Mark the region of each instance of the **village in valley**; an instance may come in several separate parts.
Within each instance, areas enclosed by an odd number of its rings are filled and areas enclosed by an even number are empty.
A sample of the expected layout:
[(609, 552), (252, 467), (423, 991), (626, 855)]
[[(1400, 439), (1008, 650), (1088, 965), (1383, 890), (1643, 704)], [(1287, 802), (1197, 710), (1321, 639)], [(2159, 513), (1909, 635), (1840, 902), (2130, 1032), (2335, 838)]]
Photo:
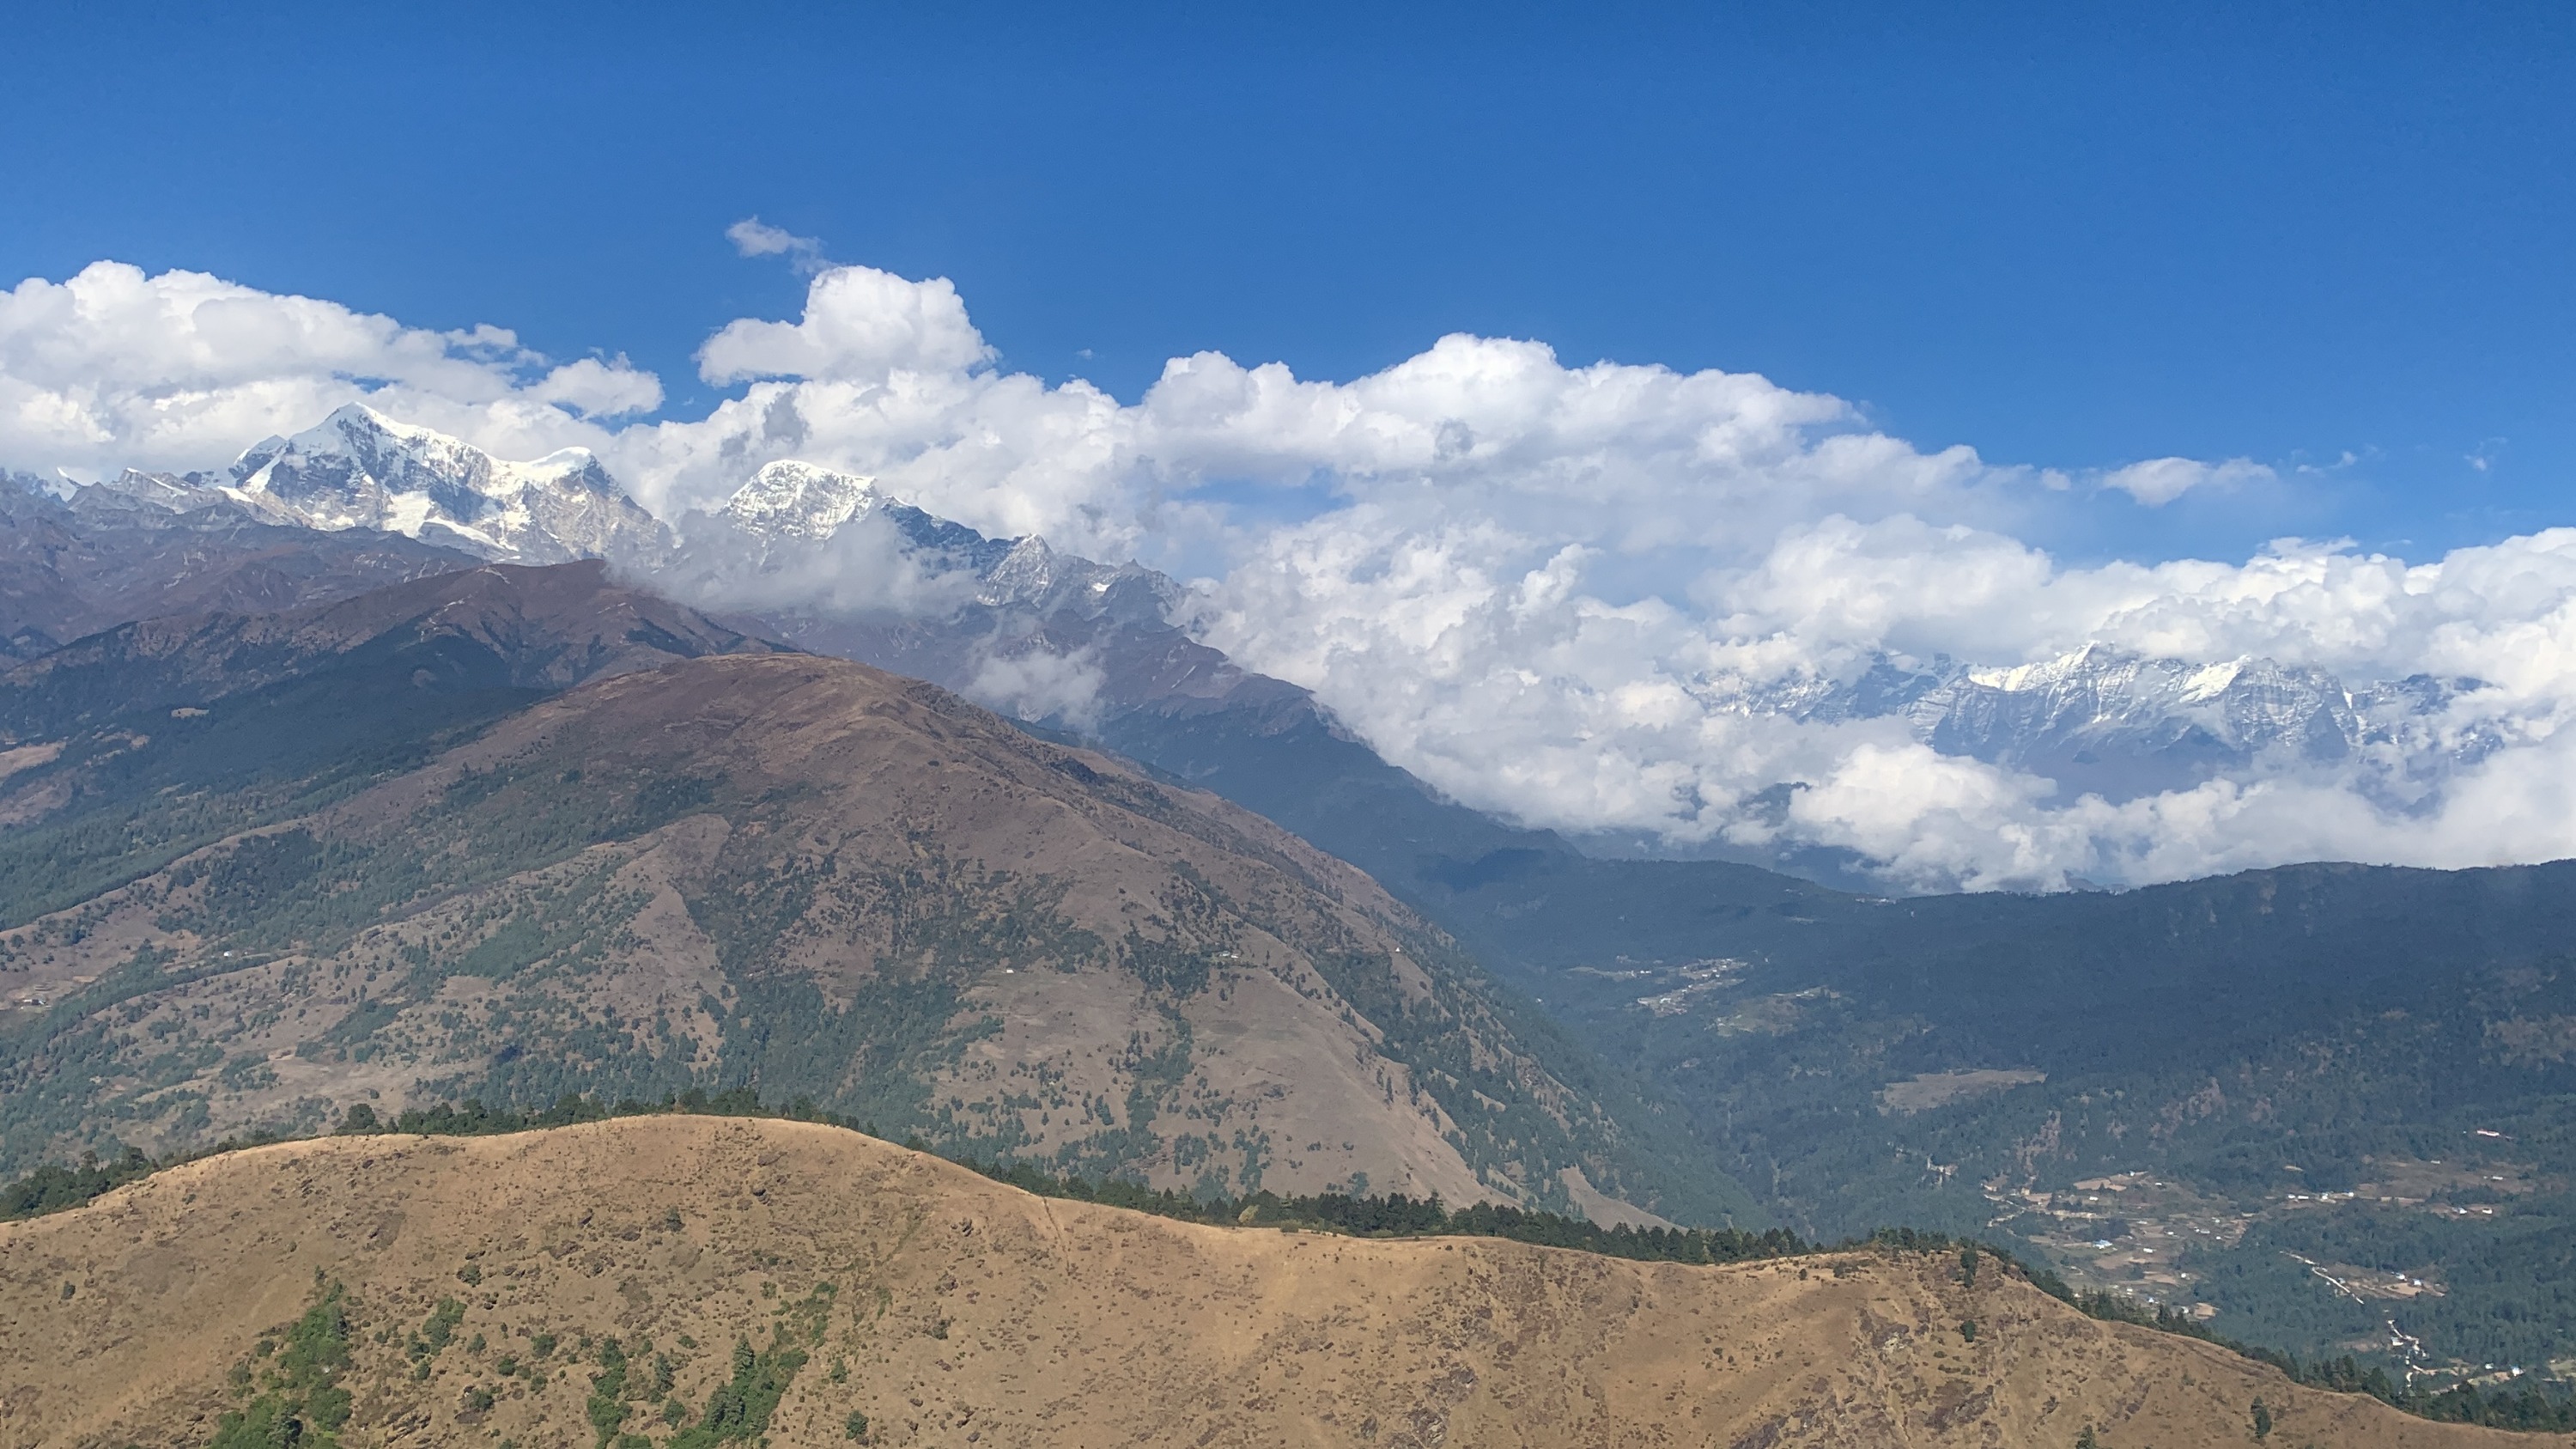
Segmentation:
[[(2228, 1337), (2219, 1307), (2201, 1298), (2194, 1252), (2237, 1247), (2257, 1222), (2359, 1202), (2466, 1218), (2494, 1218), (2497, 1205), (2472, 1199), (2526, 1194), (2537, 1188), (2528, 1171), (2492, 1161), (2384, 1158), (2368, 1160), (2374, 1177), (2345, 1191), (2285, 1191), (2253, 1208), (2144, 1170), (2092, 1177), (2055, 1191), (1990, 1181), (1982, 1187), (1998, 1211), (1992, 1225), (2009, 1224), (2080, 1291), (2106, 1290), (2128, 1296), (2151, 1308), (2178, 1311)], [(2283, 1253), (2306, 1269), (2318, 1289), (2380, 1313), (2386, 1325), (2385, 1341), (2349, 1343), (2354, 1353), (2387, 1354), (2404, 1364), (2409, 1377), (2428, 1375), (2485, 1383), (2508, 1381), (2525, 1373), (2524, 1367), (2440, 1362), (2403, 1325), (2403, 1305), (2447, 1294), (2445, 1283), (2430, 1269), (2404, 1272)], [(2576, 1366), (2552, 1364), (2553, 1373)]]

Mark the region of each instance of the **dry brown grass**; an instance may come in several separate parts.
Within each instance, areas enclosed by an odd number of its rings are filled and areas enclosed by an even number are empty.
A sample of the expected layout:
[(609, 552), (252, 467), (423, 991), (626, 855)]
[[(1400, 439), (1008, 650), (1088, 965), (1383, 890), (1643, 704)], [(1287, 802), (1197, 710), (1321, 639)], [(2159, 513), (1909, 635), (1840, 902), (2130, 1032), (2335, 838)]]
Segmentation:
[[(651, 1117), (488, 1139), (344, 1138), (258, 1148), (170, 1170), (81, 1210), (0, 1229), (0, 1444), (202, 1444), (228, 1402), (226, 1375), (264, 1332), (295, 1318), (320, 1276), (344, 1281), (360, 1308), (352, 1444), (592, 1445), (581, 1338), (647, 1339), (680, 1362), (676, 1394), (702, 1406), (738, 1337), (764, 1342), (827, 1282), (831, 1309), (768, 1433), (772, 1446), (842, 1444), (853, 1408), (869, 1416), (872, 1443), (900, 1445), (1359, 1445), (2070, 1446), (2088, 1423), (2115, 1449), (2243, 1444), (2257, 1394), (2277, 1409), (2272, 1445), (2409, 1446), (2533, 1443), (2532, 1438), (2416, 1422), (2369, 1400), (2312, 1392), (2213, 1346), (2091, 1320), (1991, 1271), (1963, 1288), (1954, 1258), (1846, 1254), (1723, 1269), (1641, 1264), (1480, 1239), (1385, 1241), (1194, 1225), (1025, 1195), (930, 1158), (820, 1125), (694, 1117)], [(468, 1387), (497, 1384), (500, 1356), (528, 1357), (538, 1332), (561, 1338), (541, 1391), (512, 1379), (487, 1413), (464, 1408)], [(416, 1380), (400, 1343), (448, 1295), (466, 1305), (456, 1341)]]

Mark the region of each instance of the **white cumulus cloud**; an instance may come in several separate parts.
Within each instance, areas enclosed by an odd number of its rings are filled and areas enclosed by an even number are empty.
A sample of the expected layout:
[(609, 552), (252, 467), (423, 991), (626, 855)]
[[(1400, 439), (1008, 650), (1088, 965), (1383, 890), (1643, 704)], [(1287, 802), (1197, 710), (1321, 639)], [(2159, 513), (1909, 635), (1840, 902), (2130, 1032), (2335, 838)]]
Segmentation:
[[(1451, 335), (1379, 373), (1333, 382), (1208, 351), (1174, 359), (1135, 401), (1001, 367), (951, 282), (820, 263), (820, 246), (751, 220), (730, 232), (739, 250), (815, 263), (799, 317), (737, 319), (708, 338), (696, 359), (705, 381), (740, 391), (697, 418), (618, 422), (659, 405), (659, 382), (617, 360), (547, 365), (499, 329), (432, 333), (320, 301), (106, 264), (0, 296), (0, 462), (43, 468), (202, 467), (355, 397), (515, 457), (586, 443), (665, 518), (716, 503), (763, 463), (789, 457), (869, 476), (893, 496), (996, 535), (1043, 533), (1062, 549), (1192, 573), (1191, 627), (1246, 665), (1308, 686), (1365, 740), (1459, 799), (1537, 825), (1747, 851), (1829, 847), (1901, 887), (2057, 886), (2073, 876), (2127, 883), (2324, 856), (2458, 866), (2576, 854), (2576, 529), (2553, 529), (2414, 561), (2327, 540), (2282, 539), (2250, 558), (2065, 561), (2038, 543), (2056, 518), (2274, 482), (2261, 462), (2157, 458), (2090, 474), (1995, 465), (1967, 447), (1923, 449), (1874, 427), (1849, 402), (1743, 373), (1563, 359), (1538, 341)], [(1992, 762), (1943, 745), (1905, 707), (1821, 707), (1881, 680), (2047, 681), (2094, 658), (2166, 660), (2174, 718), (2222, 729), (2222, 709), (2266, 710), (2328, 674), (2337, 748), (2256, 750), (2215, 777), (2096, 792), (2069, 782), (2062, 761)], [(879, 601), (903, 563), (858, 539), (828, 579), (768, 579), (819, 607)], [(1062, 713), (1085, 698), (1087, 662), (1004, 661), (994, 683)]]
[(765, 223), (755, 215), (736, 222), (726, 229), (726, 237), (734, 243), (739, 255), (746, 257), (785, 255), (799, 273), (810, 274), (821, 271), (830, 265), (824, 258), (822, 242), (817, 238), (798, 235)]
[(622, 356), (606, 361), (589, 357), (556, 367), (523, 391), (526, 398), (563, 407), (588, 417), (617, 417), (651, 412), (661, 406), (664, 396), (659, 380), (649, 372), (636, 369)]
[(2272, 468), (2245, 458), (2230, 459), (2216, 464), (2180, 457), (2164, 457), (2131, 464), (2105, 473), (2101, 479), (2102, 486), (2127, 493), (2144, 506), (2159, 507), (2195, 489), (2224, 488), (2271, 480), (2277, 476)]
[(0, 459), (84, 476), (129, 466), (180, 471), (219, 465), (265, 435), (301, 430), (341, 404), (362, 399), (390, 413), (455, 434), (508, 457), (531, 457), (564, 446), (605, 444), (609, 434), (585, 417), (643, 411), (660, 403), (659, 381), (624, 362), (587, 359), (549, 370), (505, 328), (430, 331), (314, 298), (267, 293), (200, 273), (174, 270), (154, 276), (122, 263), (98, 262), (61, 283), (31, 278), (0, 296)]
[(1139, 402), (1126, 405), (1079, 379), (1059, 386), (1000, 368), (952, 284), (844, 266), (815, 277), (798, 320), (739, 319), (719, 331), (698, 354), (706, 381), (751, 386), (707, 417), (628, 432), (617, 456), (646, 499), (673, 513), (712, 502), (764, 461), (795, 457), (877, 477), (899, 496), (987, 531), (1042, 532), (1068, 546), (1118, 552), (1220, 528), (1204, 488), (1319, 490), (1343, 505), (1373, 504), (1410, 517), (1488, 515), (1510, 528), (1637, 553), (1696, 547), (1735, 556), (1758, 550), (1775, 529), (1836, 507), (1871, 516), (1906, 509), (1944, 518), (2009, 523), (2043, 479), (2027, 470), (1990, 468), (1965, 446), (1927, 453), (1866, 427), (1843, 399), (1782, 388), (1756, 375), (1602, 363), (1569, 368), (1540, 342), (1454, 335), (1384, 372), (1343, 384), (1300, 379), (1279, 363), (1246, 366), (1214, 352), (1173, 359)]

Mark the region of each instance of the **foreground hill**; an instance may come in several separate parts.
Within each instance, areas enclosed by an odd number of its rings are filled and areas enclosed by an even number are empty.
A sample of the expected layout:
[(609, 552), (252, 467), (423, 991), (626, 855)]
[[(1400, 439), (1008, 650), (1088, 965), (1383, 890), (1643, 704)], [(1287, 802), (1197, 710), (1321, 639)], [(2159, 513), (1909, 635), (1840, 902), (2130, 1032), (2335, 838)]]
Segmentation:
[(854, 1133), (810, 1124), (667, 1115), (483, 1139), (335, 1138), (235, 1152), (167, 1171), (76, 1211), (0, 1228), (0, 1434), (13, 1444), (202, 1444), (228, 1413), (339, 1418), (342, 1442), (586, 1444), (624, 1434), (648, 1444), (897, 1445), (1373, 1445), (2068, 1446), (2090, 1426), (2115, 1449), (2246, 1442), (2255, 1398), (2272, 1413), (2272, 1443), (2363, 1449), (2529, 1443), (2530, 1438), (2411, 1420), (2367, 1398), (2315, 1393), (2210, 1345), (2088, 1319), (1991, 1268), (1966, 1287), (1954, 1258), (1864, 1251), (1722, 1268), (1643, 1264), (1486, 1239), (1376, 1240), (1188, 1224), (1030, 1195)]
[(1583, 1084), (1581, 1055), (1526, 1029), (1465, 958), (1361, 873), (1214, 797), (1158, 785), (1103, 757), (1055, 747), (932, 686), (812, 656), (732, 653), (603, 678), (496, 721), (423, 763), (297, 816), (270, 820), (0, 935), (0, 966), (19, 1005), (0, 1040), (0, 1141), (22, 1163), (111, 1139), (162, 1151), (246, 1125), (308, 1130), (351, 1107), (466, 1097), (543, 1103), (566, 1091), (642, 1096), (746, 1084), (973, 1151), (1219, 1191), (1352, 1189), (1541, 1202), (1612, 1219), (1653, 1211), (1706, 1219), (1744, 1207), (1722, 1180), (1667, 1161)]

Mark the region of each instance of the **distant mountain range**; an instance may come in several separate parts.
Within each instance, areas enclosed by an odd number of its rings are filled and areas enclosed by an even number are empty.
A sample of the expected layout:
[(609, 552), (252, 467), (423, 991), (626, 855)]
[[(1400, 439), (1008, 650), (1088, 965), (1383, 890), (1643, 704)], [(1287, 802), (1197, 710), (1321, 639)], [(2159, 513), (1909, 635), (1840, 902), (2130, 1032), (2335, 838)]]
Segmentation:
[[(798, 644), (937, 680), (1019, 719), (1116, 734), (1120, 717), (1136, 710), (1161, 719), (1248, 707), (1275, 730), (1283, 712), (1339, 728), (1304, 690), (1245, 671), (1190, 636), (1187, 593), (1159, 572), (1061, 554), (1041, 538), (993, 539), (887, 496), (871, 480), (792, 460), (762, 465), (720, 509), (678, 519), (678, 536), (633, 501), (595, 458), (575, 448), (529, 463), (502, 462), (456, 439), (351, 405), (295, 437), (265, 439), (221, 471), (128, 475), (72, 492), (76, 515), (219, 516), (340, 535), (390, 533), (473, 558), (529, 564), (596, 557), (691, 603), (755, 616)], [(2384, 803), (2404, 807), (2447, 772), (2484, 758), (2500, 737), (2475, 709), (2478, 680), (2422, 677), (2356, 683), (2260, 657), (2219, 660), (2152, 658), (2095, 645), (2050, 660), (1993, 664), (1874, 655), (1849, 677), (1706, 678), (1697, 689), (1719, 708), (1815, 721), (1893, 719), (1934, 749), (2048, 777), (2069, 797), (2091, 793), (2119, 802), (2266, 766), (2353, 768)], [(1846, 883), (1867, 878), (1867, 863), (1788, 848), (1757, 862)], [(1657, 852), (1651, 838), (1599, 843), (1609, 853)]]
[(652, 566), (670, 550), (669, 531), (627, 494), (589, 451), (570, 448), (529, 463), (505, 462), (450, 436), (390, 419), (361, 404), (350, 404), (303, 432), (257, 442), (223, 471), (179, 475), (131, 471), (96, 486), (142, 505), (182, 514), (228, 502), (259, 521), (335, 533), (355, 529), (394, 533), (489, 560), (551, 564), (596, 556), (626, 566)]
[(395, 534), (366, 529), (323, 534), (303, 527), (262, 522), (252, 510), (225, 499), (188, 496), (180, 509), (113, 485), (81, 488), (65, 501), (28, 475), (0, 474), (0, 660), (34, 658), (93, 632), (154, 615), (203, 611), (266, 612), (340, 598), (398, 581), (448, 572), (475, 561), (471, 556)]
[(1744, 713), (1777, 712), (1808, 721), (1901, 717), (1914, 738), (1947, 754), (1968, 756), (2053, 779), (2068, 797), (2093, 793), (2115, 802), (2191, 786), (2262, 763), (2323, 766), (2368, 760), (2402, 791), (2402, 780), (2477, 762), (2498, 743), (2491, 728), (2447, 723), (2451, 706), (2480, 687), (2477, 680), (2419, 676), (2352, 686), (2325, 671), (2253, 656), (2212, 662), (2150, 657), (2092, 644), (2075, 652), (2033, 663), (1980, 667), (1943, 657), (1923, 664), (1880, 654), (1850, 681), (1813, 678), (1713, 686), (1712, 695)]
[[(1378, 756), (1305, 689), (1260, 675), (1193, 638), (1171, 579), (937, 519), (865, 479), (792, 461), (756, 470), (724, 505), (672, 530), (643, 517), (593, 461), (511, 467), (358, 410), (224, 472), (0, 489), (0, 877), (23, 976), (0, 1066), (15, 1159), (155, 1122), (153, 1142), (186, 1136), (189, 1101), (229, 1119), (325, 1111), (357, 1077), (325, 1073), (383, 1031), (380, 1088), (469, 1084), (520, 1100), (566, 1087), (724, 1071), (814, 1092), (856, 1090), (817, 1065), (813, 1020), (856, 1009), (824, 979), (759, 965), (876, 908), (846, 891), (800, 904), (778, 894), (854, 805), (823, 780), (770, 779), (764, 753), (797, 737), (791, 718), (763, 718), (710, 791), (776, 882), (726, 877), (744, 903), (708, 935), (755, 944), (650, 1045), (606, 1051), (597, 1003), (569, 1005), (542, 974), (509, 988), (517, 1016), (476, 1016), (432, 981), (368, 996), (379, 1015), (351, 1016), (345, 986), (242, 985), (240, 1031), (119, 1019), (144, 968), (169, 969), (161, 909), (110, 910), (188, 853), (302, 827), (325, 863), (350, 842), (318, 821), (546, 708), (616, 698), (593, 753), (682, 790), (689, 773), (642, 742), (688, 733), (635, 686), (607, 686), (622, 670), (700, 670), (759, 695), (732, 662), (789, 648), (835, 655), (950, 688), (1067, 747), (1100, 747), (1138, 764), (1047, 755), (1096, 773), (1082, 784), (1136, 817), (1150, 790), (1210, 790), (1359, 869), (1389, 895), (1357, 938), (1422, 954), (1449, 1015), (1376, 998), (1323, 928), (1282, 935), (1249, 909), (1284, 860), (1313, 877), (1297, 842), (1194, 839), (1129, 887), (1165, 913), (1213, 882), (1214, 920), (1259, 929), (1315, 964), (1359, 1028), (1326, 1006), (1304, 1055), (1424, 1086), (1386, 1086), (1371, 1117), (1381, 1144), (1433, 1123), (1418, 1145), (1359, 1171), (1510, 1190), (1612, 1213), (1755, 1213), (1835, 1236), (1892, 1221), (1991, 1233), (2084, 1280), (2211, 1306), (2227, 1332), (2312, 1353), (2368, 1352), (2414, 1366), (2576, 1358), (2576, 927), (2566, 866), (2435, 872), (2307, 865), (2124, 893), (1888, 899), (1867, 888), (1864, 861), (1608, 859), (1449, 800)], [(2251, 764), (2362, 771), (2402, 803), (2491, 744), (2473, 679), (2349, 685), (2274, 661), (2158, 661), (2105, 650), (1996, 666), (1880, 658), (1848, 680), (1707, 681), (1712, 700), (1805, 718), (1894, 720), (1935, 746), (2118, 798), (2190, 784)], [(1109, 1054), (1068, 1137), (1057, 1108), (1015, 1142), (1165, 1181), (1256, 1166), (1245, 1091), (1156, 1097), (1154, 1051), (1171, 1043), (1144, 1019), (1083, 1006), (1081, 1039)], [(959, 1039), (898, 1001), (868, 1052), (902, 1037), (914, 1107), (940, 1141), (996, 1146), (1003, 1105), (1031, 1087), (975, 1081)], [(512, 866), (511, 922), (542, 944), (555, 884), (515, 842), (570, 805), (537, 799), (475, 816), (473, 853)], [(1017, 767), (950, 782), (899, 782), (940, 840), (975, 835), (946, 811), (977, 791), (1064, 804)], [(405, 943), (443, 970), (499, 935), (495, 914)], [(582, 847), (624, 860), (654, 848), (651, 826), (613, 814)], [(529, 735), (569, 801), (592, 799), (594, 768)], [(901, 688), (837, 684), (851, 710), (910, 708)], [(1198, 1051), (1227, 1030), (1172, 1002)], [(702, 885), (674, 886), (691, 911), (724, 905)], [(611, 559), (529, 573), (501, 560)], [(958, 1001), (995, 1001), (982, 978), (957, 977)]]

